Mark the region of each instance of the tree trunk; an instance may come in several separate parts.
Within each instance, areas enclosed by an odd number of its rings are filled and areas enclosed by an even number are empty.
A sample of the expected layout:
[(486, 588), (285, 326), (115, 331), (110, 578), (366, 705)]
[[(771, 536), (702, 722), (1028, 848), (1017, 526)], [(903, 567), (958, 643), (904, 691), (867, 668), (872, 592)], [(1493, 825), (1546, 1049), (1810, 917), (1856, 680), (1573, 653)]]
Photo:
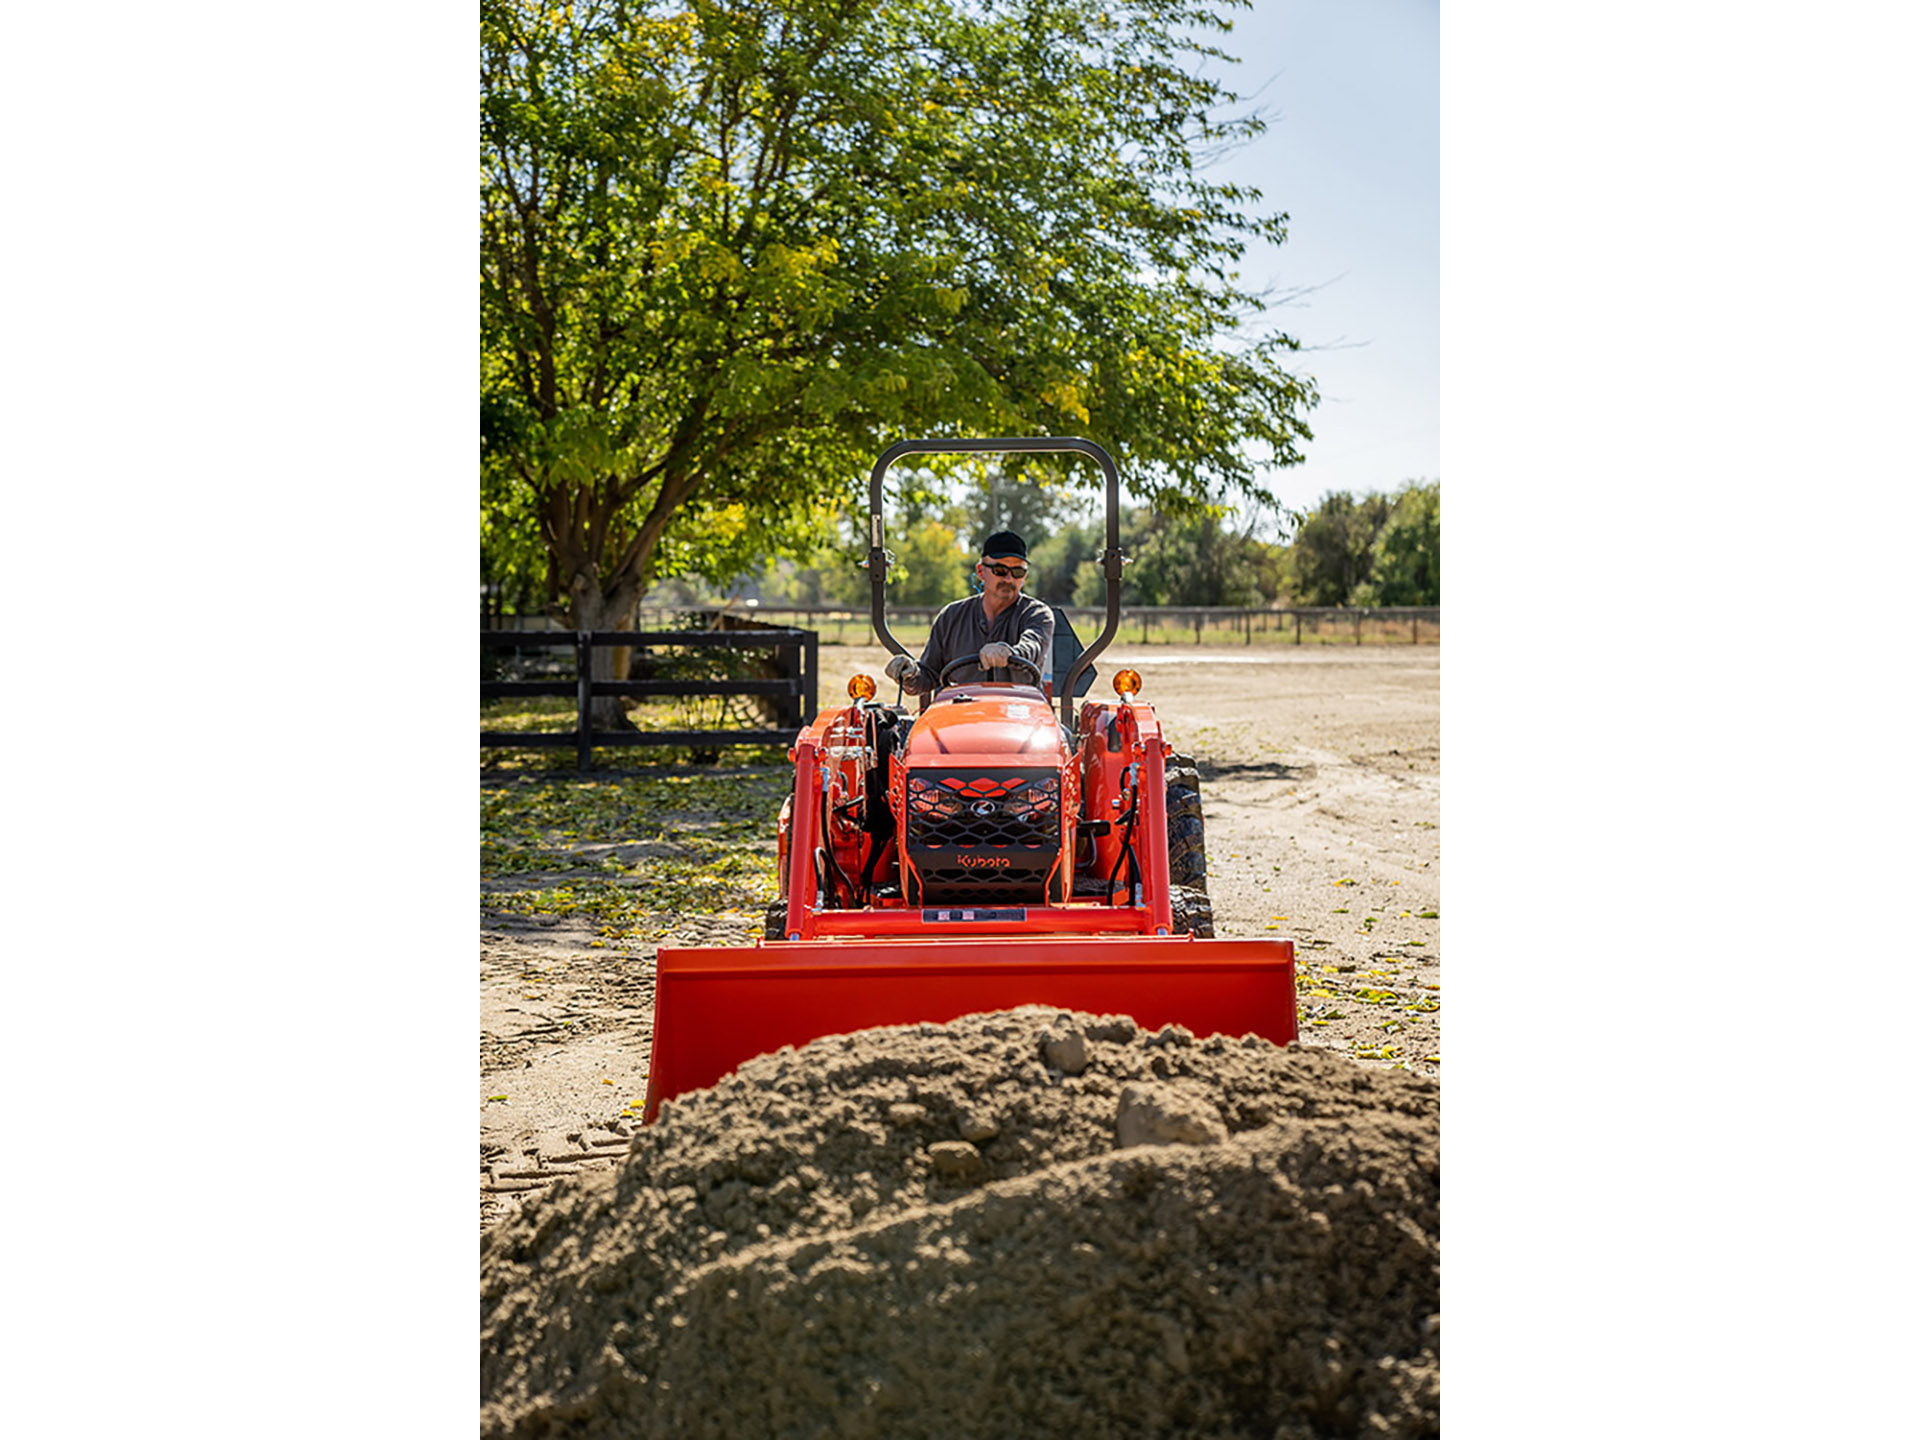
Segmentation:
[[(611, 594), (603, 593), (591, 568), (575, 574), (570, 585), (570, 622), (575, 630), (598, 631), (632, 629), (641, 591), (635, 583), (617, 585)], [(624, 701), (617, 696), (596, 696), (592, 702), (592, 727), (596, 730), (631, 730), (637, 728), (626, 716)], [(627, 666), (615, 667), (615, 647), (601, 646), (591, 652), (591, 677), (597, 682), (625, 678)]]

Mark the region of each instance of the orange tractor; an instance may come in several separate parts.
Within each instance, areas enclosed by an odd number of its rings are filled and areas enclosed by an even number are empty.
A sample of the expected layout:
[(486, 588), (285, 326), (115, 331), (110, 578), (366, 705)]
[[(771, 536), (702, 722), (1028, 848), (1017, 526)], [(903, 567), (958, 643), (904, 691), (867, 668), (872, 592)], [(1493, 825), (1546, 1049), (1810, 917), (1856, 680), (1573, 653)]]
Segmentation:
[(1100, 464), (1106, 481), (1105, 628), (1083, 652), (1064, 623), (1057, 624), (1053, 667), (1036, 672), (1021, 658), (979, 683), (947, 683), (959, 660), (915, 712), (877, 702), (871, 677), (853, 677), (849, 705), (822, 711), (794, 744), (795, 787), (779, 818), (780, 895), (755, 946), (660, 949), (646, 1117), (672, 1096), (710, 1085), (748, 1058), (831, 1034), (1034, 1004), (1129, 1016), (1148, 1029), (1176, 1023), (1197, 1034), (1252, 1032), (1284, 1045), (1298, 1036), (1292, 941), (1212, 938), (1196, 771), (1174, 753), (1130, 668), (1113, 677), (1118, 703), (1074, 703), (1120, 623), (1119, 479), (1110, 455), (1090, 440), (1051, 438), (900, 441), (881, 456), (871, 478), (872, 625), (889, 651), (907, 653), (886, 623), (883, 479), (892, 462), (913, 454), (1078, 452)]

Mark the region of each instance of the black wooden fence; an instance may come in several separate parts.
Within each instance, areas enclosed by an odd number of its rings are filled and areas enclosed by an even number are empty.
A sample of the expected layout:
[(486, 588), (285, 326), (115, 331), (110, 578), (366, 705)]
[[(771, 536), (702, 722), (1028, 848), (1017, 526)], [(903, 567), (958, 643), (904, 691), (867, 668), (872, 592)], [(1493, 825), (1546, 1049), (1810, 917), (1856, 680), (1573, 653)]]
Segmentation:
[[(482, 630), (480, 638), (483, 651), (567, 646), (575, 652), (572, 678), (481, 681), (481, 699), (530, 696), (573, 696), (576, 701), (576, 729), (571, 732), (480, 732), (481, 748), (574, 746), (579, 770), (591, 769), (594, 746), (686, 746), (701, 750), (742, 745), (790, 745), (817, 714), (819, 661), (817, 632), (802, 629), (758, 628), (693, 631), (620, 631)], [(775, 727), (755, 730), (595, 730), (591, 721), (594, 698), (622, 696), (764, 696), (774, 698)], [(604, 647), (720, 647), (741, 650), (771, 650), (779, 673), (773, 678), (597, 680), (592, 677), (592, 651)]]

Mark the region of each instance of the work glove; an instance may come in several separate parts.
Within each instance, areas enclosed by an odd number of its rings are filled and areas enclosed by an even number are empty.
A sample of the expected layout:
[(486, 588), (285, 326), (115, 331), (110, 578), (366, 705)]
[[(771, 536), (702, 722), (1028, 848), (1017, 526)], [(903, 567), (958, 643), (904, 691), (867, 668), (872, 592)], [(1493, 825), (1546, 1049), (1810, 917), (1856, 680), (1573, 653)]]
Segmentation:
[(887, 677), (894, 680), (910, 693), (918, 693), (918, 663), (911, 657), (905, 654), (894, 654), (885, 667)]
[(979, 664), (986, 669), (999, 669), (1007, 666), (1013, 653), (1012, 646), (999, 642), (990, 642), (981, 648), (979, 655)]

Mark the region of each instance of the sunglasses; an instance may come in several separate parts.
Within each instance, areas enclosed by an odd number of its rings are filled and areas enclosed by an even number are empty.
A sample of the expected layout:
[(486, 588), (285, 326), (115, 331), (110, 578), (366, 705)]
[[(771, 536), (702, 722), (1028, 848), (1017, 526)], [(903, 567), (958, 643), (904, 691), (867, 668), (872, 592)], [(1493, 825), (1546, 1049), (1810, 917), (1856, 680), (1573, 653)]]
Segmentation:
[(991, 562), (983, 561), (985, 568), (998, 576), (1005, 578), (1023, 579), (1028, 573), (1028, 568), (1024, 566), (1009, 566)]

